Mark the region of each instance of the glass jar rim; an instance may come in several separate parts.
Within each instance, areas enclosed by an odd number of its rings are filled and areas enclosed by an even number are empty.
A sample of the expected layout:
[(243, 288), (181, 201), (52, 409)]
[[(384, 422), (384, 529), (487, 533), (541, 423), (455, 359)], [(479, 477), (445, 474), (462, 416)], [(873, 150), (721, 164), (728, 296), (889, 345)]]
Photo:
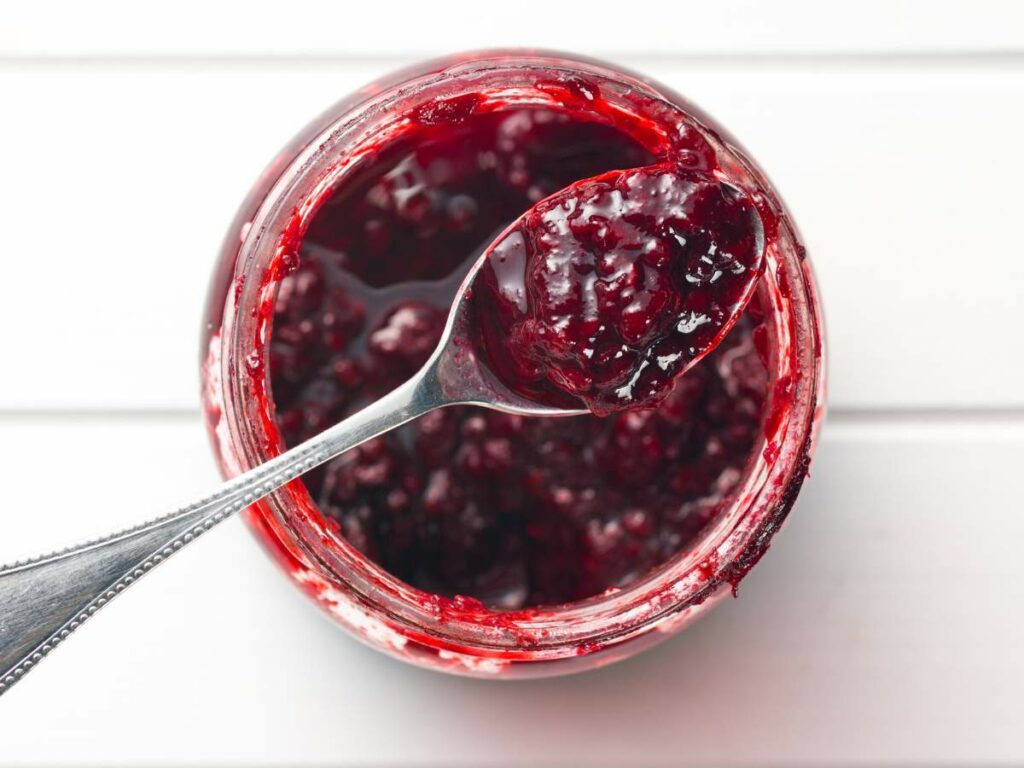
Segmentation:
[[(818, 424), (824, 384), (820, 314), (810, 268), (788, 216), (780, 216), (780, 235), (769, 255), (762, 291), (772, 309), (773, 337), (772, 383), (788, 375), (793, 392), (774, 435), (759, 446), (730, 505), (701, 534), (698, 545), (672, 559), (629, 586), (566, 605), (499, 613), (438, 598), (413, 588), (364, 557), (327, 526), (303, 484), (297, 482), (268, 498), (262, 508), (282, 546), (321, 580), (308, 586), (338, 603), (357, 603), (366, 616), (359, 623), (384, 636), (396, 630), (427, 645), (485, 657), (519, 652), (527, 660), (553, 659), (575, 654), (581, 646), (608, 646), (655, 628), (668, 628), (700, 609), (708, 597), (735, 586), (762, 554), (792, 505), (804, 475)], [(235, 266), (236, 291), (227, 291), (219, 360), (226, 439), (242, 470), (281, 451), (280, 437), (268, 413), (252, 413), (254, 402), (273, 408), (264, 358), (254, 372), (252, 353), (265, 354), (271, 331), (268, 307), (274, 305), (281, 257), (301, 239), (302, 227), (344, 176), (358, 166), (372, 146), (387, 139), (412, 103), (493, 87), (507, 96), (520, 83), (514, 97), (524, 104), (535, 74), (557, 72), (597, 79), (611, 98), (624, 91), (653, 100), (698, 127), (740, 174), (783, 212), (784, 207), (764, 175), (739, 148), (673, 92), (599, 63), (572, 57), (506, 51), (456, 56), (430, 72), (366, 92), (314, 136), (275, 180), (243, 234)], [(772, 461), (767, 460), (768, 441), (774, 442)]]

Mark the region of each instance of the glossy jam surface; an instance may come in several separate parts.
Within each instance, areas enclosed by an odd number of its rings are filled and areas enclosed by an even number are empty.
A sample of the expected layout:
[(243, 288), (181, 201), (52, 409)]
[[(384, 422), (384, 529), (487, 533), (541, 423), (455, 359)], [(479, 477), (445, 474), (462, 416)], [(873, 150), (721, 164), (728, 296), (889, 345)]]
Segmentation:
[[(529, 419), (466, 407), (443, 409), (347, 453), (304, 479), (329, 524), (369, 558), (417, 588), (445, 596), (465, 595), (500, 610), (562, 603), (625, 586), (686, 549), (734, 490), (759, 439), (767, 384), (760, 306), (757, 297), (719, 346), (693, 366), (655, 409), (567, 419)], [(452, 297), (470, 264), (498, 234), (536, 202), (575, 182), (613, 170), (646, 166), (665, 160), (658, 146), (618, 128), (551, 109), (515, 109), (471, 115), (454, 108), (417, 116), (414, 130), (383, 147), (321, 205), (302, 241), (298, 263), (280, 284), (269, 348), (269, 371), (278, 424), (287, 445), (309, 437), (404, 381), (426, 360), (439, 338)], [(620, 323), (619, 333), (643, 333)]]
[[(654, 407), (668, 396), (676, 378), (719, 343), (747, 304), (763, 263), (763, 234), (757, 210), (747, 194), (705, 173), (685, 170), (666, 163), (605, 174), (575, 183), (534, 206), (497, 240), (472, 288), (487, 361), (505, 383), (535, 400), (564, 402), (563, 393), (584, 402), (589, 410), (602, 416), (615, 411)], [(544, 390), (554, 386), (559, 395)]]

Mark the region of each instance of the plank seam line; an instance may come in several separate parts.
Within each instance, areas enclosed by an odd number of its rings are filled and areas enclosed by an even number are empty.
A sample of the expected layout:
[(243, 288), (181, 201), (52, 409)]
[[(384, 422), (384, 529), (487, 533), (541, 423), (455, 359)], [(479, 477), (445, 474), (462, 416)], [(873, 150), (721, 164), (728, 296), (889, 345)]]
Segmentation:
[[(742, 51), (683, 54), (617, 51), (590, 52), (599, 58), (626, 61), (635, 65), (733, 67), (776, 65), (787, 67), (817, 66), (856, 67), (907, 67), (1024, 66), (1024, 49), (951, 51), (929, 50), (900, 52), (880, 51), (831, 52), (823, 51)], [(404, 55), (398, 52), (377, 54), (299, 53), (260, 53), (250, 52), (221, 54), (180, 52), (155, 54), (133, 53), (93, 53), (61, 54), (0, 52), (0, 69), (119, 68), (187, 68), (226, 67), (237, 68), (327, 66), (373, 67), (398, 66), (439, 53), (426, 51), (418, 55)]]
[[(942, 425), (972, 425), (983, 426), (1024, 425), (1024, 407), (998, 407), (980, 406), (976, 407), (837, 407), (828, 410), (827, 422), (831, 424)], [(199, 408), (0, 408), (0, 423), (65, 422), (69, 423), (94, 422), (129, 423), (134, 421), (157, 422), (175, 422), (198, 421), (200, 417)]]

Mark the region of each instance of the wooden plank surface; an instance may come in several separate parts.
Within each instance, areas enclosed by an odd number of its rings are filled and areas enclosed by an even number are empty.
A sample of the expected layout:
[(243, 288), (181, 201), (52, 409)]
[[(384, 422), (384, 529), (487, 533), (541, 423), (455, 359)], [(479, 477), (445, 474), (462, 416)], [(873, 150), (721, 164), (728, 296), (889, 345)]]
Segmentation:
[(99, 0), (86, 5), (72, 0), (34, 3), (7, 2), (0, 32), (0, 54), (37, 56), (266, 55), (420, 56), (470, 48), (523, 45), (561, 49), (585, 47), (588, 52), (621, 54), (824, 53), (992, 52), (1019, 49), (1024, 45), (1024, 8), (1011, 0), (978, 0), (940, 3), (909, 0), (862, 0), (856, 3), (822, 3), (811, 0), (721, 0), (712, 3), (695, 0), (649, 0), (637, 8), (623, 9), (602, 1), (584, 5), (525, 0), (503, 7), (465, 0), (431, 4), (396, 0), (386, 6), (318, 0), (300, 0), (285, 7), (271, 0), (237, 3), (183, 0), (159, 9), (125, 0)]

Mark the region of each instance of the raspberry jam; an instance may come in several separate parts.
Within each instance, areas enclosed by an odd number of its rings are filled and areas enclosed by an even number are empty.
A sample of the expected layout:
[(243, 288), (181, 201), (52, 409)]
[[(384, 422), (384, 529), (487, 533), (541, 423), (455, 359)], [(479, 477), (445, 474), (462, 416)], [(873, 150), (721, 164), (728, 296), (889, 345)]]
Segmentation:
[[(365, 641), (407, 660), (469, 674), (552, 674), (630, 655), (729, 593), (763, 553), (803, 482), (819, 408), (821, 343), (812, 281), (787, 213), (758, 169), (703, 115), (669, 92), (597, 63), (536, 54), (502, 53), (455, 58), (405, 72), (352, 96), (304, 131), (266, 172), (239, 213), (211, 288), (203, 365), (206, 414), (222, 468), (233, 474), (321, 431), (407, 380), (434, 351), (461, 278), (490, 243), (536, 203), (519, 249), (491, 255), (473, 297), (484, 331), (481, 341), (500, 374), (522, 391), (589, 405), (603, 417), (527, 418), (465, 406), (442, 409), (350, 451), (250, 509), (247, 518), (291, 577), (338, 621)], [(566, 211), (571, 198), (585, 214)], [(559, 258), (564, 279), (552, 277)]]
[(676, 378), (718, 344), (747, 304), (762, 266), (763, 234), (759, 215), (749, 196), (706, 173), (687, 172), (667, 163), (605, 174), (574, 184), (534, 206), (492, 245), (473, 296), (482, 331), (486, 360), (505, 382), (529, 397), (558, 405), (563, 398), (542, 390), (547, 383), (585, 403), (591, 412), (607, 415), (613, 411), (655, 407), (669, 395)]

